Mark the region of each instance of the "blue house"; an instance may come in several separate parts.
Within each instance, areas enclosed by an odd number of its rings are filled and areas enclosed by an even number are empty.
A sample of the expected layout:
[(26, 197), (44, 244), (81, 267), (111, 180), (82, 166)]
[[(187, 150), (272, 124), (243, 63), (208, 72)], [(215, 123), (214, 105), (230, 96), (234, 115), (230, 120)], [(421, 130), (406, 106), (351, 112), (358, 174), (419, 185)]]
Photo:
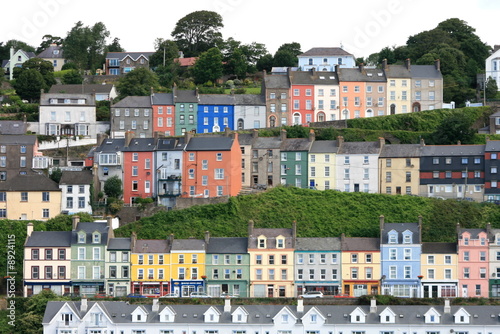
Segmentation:
[(235, 99), (233, 95), (209, 94), (198, 95), (200, 100), (198, 106), (197, 116), (198, 120), (197, 129), (197, 133), (211, 133), (224, 131), (227, 126), (230, 130), (234, 130), (234, 115)]
[(381, 280), (381, 293), (398, 297), (419, 297), (421, 282), (420, 262), (422, 249), (421, 234), (421, 228), (422, 222), (419, 216), (419, 223), (384, 223), (384, 216), (380, 216), (380, 238), (382, 275)]

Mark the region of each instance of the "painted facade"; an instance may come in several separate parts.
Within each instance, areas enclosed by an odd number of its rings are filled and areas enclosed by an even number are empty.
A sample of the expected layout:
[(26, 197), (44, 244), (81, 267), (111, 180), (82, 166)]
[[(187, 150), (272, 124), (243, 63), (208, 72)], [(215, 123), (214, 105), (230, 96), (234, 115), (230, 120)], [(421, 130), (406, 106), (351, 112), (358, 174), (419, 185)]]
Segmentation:
[(174, 121), (175, 119), (175, 109), (174, 98), (173, 93), (156, 93), (151, 96), (152, 112), (152, 127), (153, 133), (158, 132), (167, 136), (173, 136), (175, 133)]
[(451, 298), (458, 297), (459, 293), (458, 278), (458, 264), (457, 243), (430, 243), (422, 243), (421, 268), (421, 279), (422, 287), (421, 296), (424, 298)]
[(312, 190), (313, 189), (322, 190), (335, 189), (336, 183), (336, 179), (337, 167), (335, 163), (337, 150), (338, 150), (337, 141), (314, 141), (309, 152), (308, 157), (309, 162), (308, 163), (308, 183)]
[(398, 145), (383, 145), (379, 159), (379, 166), (380, 184), (379, 193), (402, 195), (402, 194), (411, 195), (417, 195), (419, 192), (419, 187), (420, 153), (423, 146), (419, 144), (402, 144)]

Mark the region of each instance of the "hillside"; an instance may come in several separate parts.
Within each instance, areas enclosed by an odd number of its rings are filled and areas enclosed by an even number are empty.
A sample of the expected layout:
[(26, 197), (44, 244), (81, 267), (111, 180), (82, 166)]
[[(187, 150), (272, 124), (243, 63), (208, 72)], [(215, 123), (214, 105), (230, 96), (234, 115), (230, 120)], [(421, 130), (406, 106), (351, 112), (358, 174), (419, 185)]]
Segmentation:
[(462, 227), (475, 228), (485, 227), (487, 222), (491, 222), (493, 228), (500, 228), (500, 206), (488, 203), (477, 203), (453, 200), (444, 200), (411, 196), (401, 196), (360, 193), (345, 193), (332, 190), (320, 191), (287, 187), (277, 187), (259, 194), (234, 197), (225, 204), (195, 206), (188, 209), (162, 212), (119, 228), (116, 232), (115, 236), (129, 236), (132, 231), (137, 231), (138, 238), (153, 239), (165, 238), (172, 233), (178, 238), (196, 237), (201, 239), (205, 231), (210, 231), (212, 236), (222, 237), (227, 236), (247, 236), (247, 225), (249, 220), (254, 220), (256, 227), (290, 228), (293, 220), (297, 221), (297, 233), (299, 237), (326, 237), (339, 236), (344, 233), (348, 236), (378, 237), (379, 228), (379, 216), (384, 214), (386, 222), (416, 222), (421, 214), (423, 218), (423, 241), (455, 241), (456, 224), (460, 223)]

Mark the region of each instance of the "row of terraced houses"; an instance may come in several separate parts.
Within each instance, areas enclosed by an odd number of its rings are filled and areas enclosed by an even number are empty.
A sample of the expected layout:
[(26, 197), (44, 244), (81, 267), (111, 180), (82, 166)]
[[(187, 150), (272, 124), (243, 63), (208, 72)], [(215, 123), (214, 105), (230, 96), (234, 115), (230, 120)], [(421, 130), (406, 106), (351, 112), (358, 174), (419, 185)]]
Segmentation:
[(251, 220), (248, 225), (248, 237), (212, 237), (207, 230), (204, 239), (177, 239), (172, 235), (153, 240), (137, 239), (135, 234), (128, 238), (115, 238), (110, 222), (80, 222), (78, 216), (74, 216), (72, 231), (57, 232), (45, 231), (33, 231), (33, 225), (29, 223), (24, 251), (24, 296), (35, 294), (49, 288), (58, 294), (75, 293), (86, 297), (101, 294), (112, 296), (125, 296), (131, 292), (151, 297), (160, 297), (169, 294), (185, 298), (195, 291), (205, 291), (216, 297), (224, 293), (247, 297), (295, 297), (307, 291), (321, 291), (327, 295), (358, 296), (370, 294), (383, 294), (401, 297), (500, 297), (500, 229), (492, 229), (489, 225), (484, 229), (468, 229), (457, 227), (457, 242), (448, 243), (422, 242), (422, 220), (411, 223), (388, 223), (380, 216), (380, 238), (350, 237), (333, 237), (305, 238), (297, 237), (297, 226), (294, 221), (291, 228), (256, 228)]

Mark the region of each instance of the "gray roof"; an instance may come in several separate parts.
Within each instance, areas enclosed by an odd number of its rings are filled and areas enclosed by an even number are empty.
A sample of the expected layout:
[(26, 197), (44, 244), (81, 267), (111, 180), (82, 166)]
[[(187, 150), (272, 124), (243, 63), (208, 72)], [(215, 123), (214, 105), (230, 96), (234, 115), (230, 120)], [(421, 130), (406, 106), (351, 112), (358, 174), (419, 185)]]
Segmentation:
[(60, 93), (75, 94), (82, 93), (89, 94), (96, 93), (105, 94), (109, 94), (114, 86), (113, 84), (83, 84), (85, 85), (77, 84), (69, 84), (65, 85), (61, 84), (57, 84), (50, 87), (49, 93)]
[(130, 142), (128, 147), (124, 147), (123, 146), (122, 151), (127, 152), (144, 152), (153, 151), (155, 148), (155, 139), (153, 138), (132, 138)]
[(174, 102), (177, 103), (199, 103), (199, 98), (196, 90), (181, 90), (175, 89), (174, 92)]
[(343, 142), (340, 146), (337, 153), (340, 154), (379, 154), (381, 149), (379, 140), (375, 142)]
[(253, 249), (257, 248), (258, 244), (258, 237), (262, 235), (266, 237), (267, 241), (266, 245), (268, 249), (276, 248), (276, 237), (282, 235), (285, 239), (285, 248), (293, 248), (293, 230), (284, 228), (254, 228), (252, 234), (248, 238), (248, 248)]
[(309, 153), (337, 153), (338, 149), (337, 142), (336, 140), (321, 140), (319, 141), (315, 141), (313, 142), (311, 147)]
[(338, 85), (339, 83), (338, 77), (336, 72), (324, 71), (296, 71), (290, 73), (292, 85)]
[(281, 151), (287, 151), (291, 152), (296, 151), (309, 151), (310, 148), (313, 142), (314, 141), (311, 141), (307, 138), (286, 138), (282, 143), (281, 148), (280, 146)]
[(247, 248), (248, 238), (244, 237), (211, 237), (207, 246), (206, 253), (217, 254), (247, 254)]
[(380, 69), (371, 69), (363, 68), (362, 70), (359, 68), (338, 68), (338, 75), (341, 82), (385, 82), (386, 80), (385, 73)]
[(82, 231), (86, 233), (86, 244), (92, 244), (92, 233), (98, 231), (101, 235), (101, 239), (99, 245), (106, 245), (107, 241), (109, 227), (107, 222), (79, 222), (76, 228), (72, 232), (72, 244), (78, 244), (78, 232)]
[(148, 60), (150, 56), (154, 54), (154, 52), (108, 52), (106, 56), (106, 59), (118, 59), (122, 60), (129, 56), (135, 61), (136, 60), (143, 56)]
[[(66, 93), (42, 93), (40, 99), (40, 106), (49, 106), (64, 107), (69, 105), (76, 106), (95, 106), (96, 103), (94, 95), (92, 94), (72, 93), (74, 94)], [(55, 104), (50, 104), (50, 99), (85, 99), (86, 103), (84, 104), (73, 103)]]
[(347, 237), (343, 238), (341, 247), (342, 251), (376, 251), (380, 252), (380, 238), (376, 238), (354, 237)]
[(116, 103), (111, 106), (113, 108), (151, 108), (151, 100), (150, 96), (128, 96)]
[(458, 238), (461, 239), (462, 237), (461, 238), (462, 233), (467, 232), (469, 232), (471, 236), (471, 238), (476, 239), (478, 238), (479, 233), (486, 232), (486, 230), (484, 229), (477, 229), (479, 228), (471, 229), (464, 228), (460, 229)]
[(238, 141), (240, 145), (252, 145), (254, 138), (252, 134), (248, 133), (239, 133), (238, 136)]
[(230, 151), (233, 144), (234, 139), (230, 137), (220, 136), (201, 136), (199, 137), (194, 137), (190, 139), (188, 145), (187, 143), (186, 151)]
[(261, 94), (262, 95), (250, 94), (234, 94), (235, 104), (239, 106), (244, 105), (266, 106), (265, 96)]
[(423, 78), (438, 79), (442, 79), (442, 73), (436, 69), (437, 68), (433, 65), (413, 65), (412, 64), (411, 69), (412, 78)]
[(4, 135), (0, 135), (0, 144), (5, 145), (33, 145), (36, 143), (37, 139), (36, 135), (12, 135), (6, 134)]
[(411, 73), (405, 65), (388, 65), (386, 69), (385, 70), (386, 76), (388, 79), (393, 78), (409, 78), (411, 77)]
[(305, 251), (333, 251), (341, 249), (341, 242), (340, 238), (336, 237), (320, 237), (316, 238), (296, 238), (296, 244), (295, 249)]
[(133, 253), (169, 253), (169, 247), (168, 243), (166, 239), (137, 239), (132, 250)]
[(156, 148), (157, 150), (168, 151), (182, 151), (185, 147), (185, 138), (183, 137), (172, 137), (168, 138), (161, 138), (157, 140)]
[(200, 239), (174, 239), (172, 242), (171, 246), (171, 250), (174, 251), (180, 250), (191, 251), (201, 250), (204, 251), (205, 249), (205, 241)]
[(96, 153), (115, 153), (121, 150), (123, 147), (125, 143), (125, 139), (123, 138), (111, 139), (113, 138), (106, 138), (102, 143), (96, 150)]
[(72, 231), (33, 231), (31, 236), (27, 238), (25, 245), (27, 247), (41, 247), (45, 246), (58, 247), (71, 247), (71, 239)]
[(235, 105), (235, 100), (233, 95), (221, 94), (200, 94), (199, 97), (199, 102), (197, 102), (201, 105)]
[(264, 84), (266, 89), (289, 89), (291, 86), (289, 79), (287, 75), (266, 75), (264, 78)]
[(131, 248), (131, 238), (111, 238), (108, 243), (107, 248), (109, 250), (130, 250)]
[(500, 151), (500, 140), (488, 140), (486, 143), (485, 147), (485, 151), (488, 152), (492, 152)]
[(427, 146), (426, 144), (421, 150), (421, 156), (449, 156), (484, 155), (485, 149), (485, 145), (431, 145)]
[(174, 100), (173, 93), (154, 93), (151, 98), (152, 98), (152, 105), (174, 105)]
[(307, 51), (297, 56), (300, 57), (323, 56), (352, 56), (352, 54), (351, 54), (339, 47), (314, 47)]
[(27, 129), (27, 125), (28, 124), (23, 121), (17, 121), (1, 120), (0, 123), (0, 135), (22, 135), (26, 133)]
[(393, 145), (384, 145), (381, 150), (379, 158), (409, 158), (416, 157), (414, 158), (420, 157), (421, 153), (422, 146), (419, 144), (397, 144)]
[[(62, 47), (62, 46), (55, 45), (51, 45), (36, 56), (39, 58), (45, 58), (60, 59), (64, 58), (63, 53), (64, 55), (64, 51)], [(55, 50), (59, 51), (56, 53), (54, 53)]]
[(280, 148), (282, 144), (281, 137), (257, 137), (252, 146), (253, 149), (278, 149)]
[(426, 242), (422, 243), (422, 253), (437, 254), (456, 254), (457, 252), (457, 243), (455, 242)]
[(40, 174), (33, 174), (31, 175), (17, 175), (9, 178), (5, 181), (0, 182), (0, 191), (60, 191), (58, 184), (49, 178), (44, 175)]
[(383, 229), (380, 233), (381, 233), (381, 244), (388, 244), (388, 232), (393, 230), (398, 232), (398, 244), (403, 244), (403, 237), (402, 232), (408, 230), (413, 233), (413, 239), (412, 244), (417, 244), (421, 242), (421, 233), (419, 223), (385, 223)]
[(92, 172), (89, 170), (84, 170), (80, 171), (62, 171), (62, 173), (59, 184), (74, 185), (87, 185), (91, 184), (93, 179)]

